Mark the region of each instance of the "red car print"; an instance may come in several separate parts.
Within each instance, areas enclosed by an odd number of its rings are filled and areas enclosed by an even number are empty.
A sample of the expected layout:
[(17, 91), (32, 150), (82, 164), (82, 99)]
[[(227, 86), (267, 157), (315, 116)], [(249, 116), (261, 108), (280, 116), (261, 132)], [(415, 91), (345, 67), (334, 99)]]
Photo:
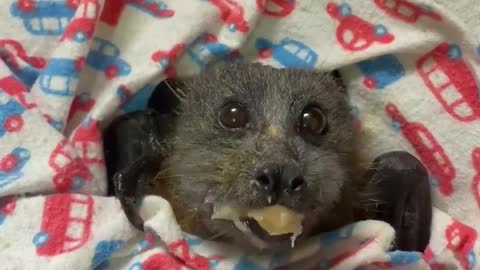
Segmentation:
[(296, 4), (296, 0), (256, 0), (257, 7), (260, 11), (262, 14), (274, 17), (285, 17), (289, 15), (294, 9)]
[(440, 16), (427, 8), (423, 6), (418, 6), (406, 0), (374, 0), (375, 4), (381, 9), (391, 16), (395, 18), (403, 21), (407, 23), (414, 23), (421, 17), (428, 17), (434, 20), (438, 21), (442, 20)]
[(4, 91), (5, 92), (9, 95), (15, 98), (21, 105), (27, 109), (30, 109), (36, 107), (36, 104), (28, 100), (28, 96), (27, 95), (28, 91), (26, 87), (19, 81), (13, 76), (6, 76), (8, 77), (1, 78), (0, 81), (0, 91)]
[(434, 178), (434, 181), (438, 181), (439, 189), (444, 196), (450, 196), (453, 192), (453, 187), (452, 182), (456, 175), (456, 171), (452, 163), (446, 154), (442, 146), (438, 142), (431, 132), (422, 124), (417, 122), (408, 122), (395, 105), (391, 103), (388, 103), (385, 108), (386, 112), (392, 119), (395, 128), (400, 128), (404, 136), (414, 148), (421, 160)]
[(419, 58), (416, 65), (418, 73), (437, 100), (452, 117), (462, 122), (469, 122), (480, 118), (480, 103), (478, 95), (478, 86), (476, 82), (474, 72), (468, 66), (466, 62), (462, 59), (460, 47), (455, 44), (441, 43), (431, 51)]
[(76, 114), (80, 112), (87, 113), (92, 109), (95, 104), (95, 100), (91, 97), (89, 93), (85, 92), (76, 95), (72, 102), (69, 113), (68, 118), (68, 120), (71, 120)]
[(46, 61), (44, 58), (37, 56), (32, 56), (28, 55), (22, 45), (18, 42), (14, 40), (10, 39), (0, 40), (0, 51), (7, 53), (9, 59), (16, 67), (20, 67), (20, 63), (16, 60), (18, 58), (27, 63), (33, 67), (38, 69), (42, 69), (46, 65)]
[(144, 0), (128, 0), (128, 4), (141, 10), (153, 16), (162, 18), (166, 18), (174, 16), (175, 12), (174, 10), (168, 9), (167, 5), (163, 2), (162, 1)]
[(430, 247), (428, 245), (423, 254), (423, 257), (424, 261), (428, 263), (431, 269), (432, 270), (448, 270), (444, 264), (440, 263), (435, 261), (435, 255)]
[(422, 255), (424, 260), (429, 263), (434, 259), (435, 255), (433, 252), (433, 251), (430, 246), (431, 245), (427, 246), (425, 250)]
[(100, 16), (100, 20), (110, 26), (115, 27), (118, 23), (123, 12), (123, 11), (128, 4), (146, 13), (158, 18), (168, 18), (174, 16), (175, 11), (168, 9), (167, 5), (163, 2), (159, 3), (151, 0), (105, 0), (103, 10)]
[(208, 270), (213, 268), (217, 264), (221, 257), (215, 256), (207, 258), (203, 256), (195, 254), (196, 253), (191, 252), (187, 242), (185, 239), (181, 239), (170, 243), (167, 245), (169, 253), (173, 254), (182, 261), (188, 266), (194, 269), (201, 270)]
[(0, 59), (4, 61), (16, 77), (24, 84), (29, 87), (33, 85), (39, 74), (39, 70), (44, 68), (46, 64), (46, 60), (42, 57), (32, 56), (27, 55), (26, 51), (20, 43), (14, 40), (9, 39), (0, 40)]
[(33, 237), (33, 242), (36, 247), (36, 254), (39, 256), (53, 256), (71, 252), (80, 248), (88, 241), (91, 233), (91, 229), (93, 214), (94, 201), (91, 195), (77, 194), (59, 194), (48, 196), (45, 200), (42, 219), (41, 228), (39, 232)]
[(480, 210), (480, 148), (477, 148), (473, 150), (472, 157), (472, 162), (473, 166), (476, 171), (476, 174), (472, 182), (471, 187), (472, 192), (479, 208)]
[(9, 196), (0, 199), (0, 225), (3, 224), (3, 223), (7, 217), (8, 216), (12, 215), (15, 210), (16, 206), (16, 201), (14, 197), (13, 196)]
[(220, 14), (220, 19), (227, 25), (229, 30), (233, 32), (237, 31), (242, 32), (249, 32), (249, 27), (247, 22), (244, 18), (244, 11), (242, 6), (233, 0), (209, 0), (209, 2), (215, 6), (219, 10)]
[(477, 234), (476, 230), (472, 228), (457, 221), (453, 221), (447, 228), (445, 231), (445, 237), (447, 240), (447, 248), (454, 253), (454, 255), (461, 265), (463, 270), (471, 270), (475, 269), (475, 253), (473, 249), (477, 238)]
[(48, 124), (54, 128), (59, 131), (62, 131), (64, 126), (64, 125), (63, 121), (55, 119), (50, 115), (48, 114), (42, 114), (45, 119), (46, 119)]
[(185, 270), (189, 268), (184, 267), (182, 262), (174, 256), (170, 254), (166, 253), (158, 253), (153, 255), (152, 255), (146, 259), (143, 263), (138, 262), (130, 266), (128, 270)]
[(100, 16), (100, 21), (101, 21), (110, 26), (115, 27), (118, 23), (125, 7), (126, 7), (127, 1), (128, 0), (105, 0), (102, 12)]
[(152, 54), (151, 59), (161, 67), (164, 73), (167, 77), (168, 78), (173, 77), (177, 74), (176, 73), (174, 65), (175, 60), (181, 55), (186, 48), (186, 44), (176, 44), (171, 50), (167, 51), (158, 51)]
[(432, 270), (447, 270), (449, 269), (446, 265), (442, 263), (435, 262), (430, 264), (429, 265), (431, 269)]
[(359, 253), (363, 250), (367, 249), (378, 240), (375, 238), (370, 238), (364, 242), (357, 248), (353, 250), (347, 251), (331, 259), (328, 263), (328, 268), (333, 268), (338, 265)]
[(65, 139), (63, 139), (52, 152), (49, 158), (49, 165), (56, 173), (53, 179), (54, 188), (59, 192), (66, 192), (72, 190), (77, 190), (81, 188), (92, 179), (92, 175), (81, 159), (77, 156), (74, 147)]
[(80, 43), (88, 40), (92, 38), (95, 29), (95, 25), (100, 9), (100, 5), (98, 0), (82, 0), (77, 8), (75, 17), (69, 23), (66, 28), (60, 40), (61, 41), (68, 40), (72, 40)]
[(336, 38), (340, 45), (345, 49), (351, 51), (360, 51), (368, 48), (375, 42), (385, 44), (391, 43), (394, 39), (394, 35), (390, 34), (385, 26), (380, 24), (374, 25), (352, 14), (351, 7), (345, 3), (339, 5), (332, 3), (328, 3), (326, 9), (327, 13), (333, 18), (339, 21), (336, 31)]
[(89, 118), (81, 124), (72, 134), (71, 140), (80, 158), (86, 165), (93, 164), (104, 164), (103, 151), (103, 146), (102, 142), (101, 133), (97, 121)]

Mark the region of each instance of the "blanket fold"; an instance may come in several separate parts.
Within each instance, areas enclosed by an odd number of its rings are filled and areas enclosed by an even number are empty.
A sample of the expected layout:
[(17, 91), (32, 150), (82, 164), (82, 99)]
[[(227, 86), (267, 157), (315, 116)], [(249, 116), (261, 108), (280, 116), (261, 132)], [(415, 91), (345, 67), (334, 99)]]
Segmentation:
[[(479, 93), (480, 47), (480, 6), (471, 1), (413, 0), (138, 0), (3, 0), (0, 8), (0, 269), (119, 269), (138, 270), (161, 269), (310, 269), (480, 269), (480, 239), (480, 98)], [(349, 89), (352, 109), (361, 139), (364, 155), (370, 159), (386, 151), (405, 150), (417, 156), (429, 170), (435, 201), (431, 241), (425, 252), (388, 251), (394, 238), (394, 230), (383, 222), (366, 220), (314, 237), (307, 243), (286, 254), (249, 255), (232, 247), (182, 232), (167, 201), (157, 196), (146, 196), (141, 209), (146, 221), (144, 234), (129, 224), (117, 199), (104, 196), (107, 188), (101, 131), (116, 115), (144, 109), (156, 84), (165, 78), (199, 73), (212, 63), (221, 62), (258, 62), (281, 68), (292, 67), (325, 70), (339, 68)]]

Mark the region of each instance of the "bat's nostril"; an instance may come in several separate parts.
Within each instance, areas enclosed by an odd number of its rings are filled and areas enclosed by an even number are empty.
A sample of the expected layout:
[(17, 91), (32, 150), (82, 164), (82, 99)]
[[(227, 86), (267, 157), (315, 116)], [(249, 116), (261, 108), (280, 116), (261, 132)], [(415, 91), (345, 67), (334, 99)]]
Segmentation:
[(290, 190), (293, 191), (297, 191), (301, 189), (304, 183), (304, 178), (302, 176), (298, 176), (294, 178), (293, 179), (290, 183)]
[(260, 191), (266, 195), (270, 196), (275, 194), (272, 193), (278, 192), (283, 193), (281, 192), (293, 193), (298, 191), (302, 189), (305, 184), (305, 180), (300, 170), (297, 166), (293, 165), (289, 165), (281, 166), (273, 164), (275, 165), (271, 165), (265, 166), (257, 170), (256, 179), (256, 184)]
[(268, 177), (265, 175), (263, 175), (259, 177), (258, 176), (257, 180), (261, 186), (266, 187), (268, 187), (270, 185), (270, 181)]
[(257, 172), (256, 177), (257, 185), (261, 191), (268, 193), (268, 195), (270, 195), (269, 193), (273, 192), (275, 186), (279, 176), (278, 175), (277, 170), (273, 169), (275, 168), (271, 166), (266, 166), (262, 168), (260, 168)]
[(296, 192), (300, 190), (301, 190), (305, 183), (305, 180), (301, 171), (296, 165), (286, 165), (282, 170), (282, 185), (283, 189), (290, 193)]

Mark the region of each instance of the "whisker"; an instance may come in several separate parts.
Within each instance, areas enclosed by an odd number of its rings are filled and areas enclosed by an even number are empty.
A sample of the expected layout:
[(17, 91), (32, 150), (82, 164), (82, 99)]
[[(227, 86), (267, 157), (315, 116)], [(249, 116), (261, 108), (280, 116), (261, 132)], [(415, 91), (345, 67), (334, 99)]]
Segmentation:
[(214, 240), (218, 238), (227, 234), (229, 233), (227, 232), (221, 232), (219, 233), (214, 235), (205, 239), (205, 240), (210, 241)]

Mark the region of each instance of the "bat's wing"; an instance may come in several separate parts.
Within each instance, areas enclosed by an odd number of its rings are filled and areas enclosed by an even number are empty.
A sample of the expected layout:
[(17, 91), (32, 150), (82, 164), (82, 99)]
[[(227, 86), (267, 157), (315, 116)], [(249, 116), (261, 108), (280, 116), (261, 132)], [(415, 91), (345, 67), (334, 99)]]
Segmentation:
[[(168, 155), (171, 150), (165, 140), (172, 132), (175, 119), (175, 114), (164, 111), (160, 112), (151, 108), (144, 111), (138, 111), (125, 114), (115, 119), (105, 130), (103, 134), (104, 142), (104, 148), (108, 179), (109, 179), (109, 195), (115, 195), (120, 201), (129, 221), (138, 229), (143, 230), (143, 221), (139, 215), (137, 209), (140, 201), (144, 195), (144, 183), (153, 177), (159, 171), (163, 158)], [(154, 94), (151, 99), (158, 107), (163, 97), (170, 93), (164, 92), (165, 95)], [(157, 89), (153, 92), (166, 91), (168, 89)]]
[(432, 203), (428, 172), (420, 161), (416, 157), (406, 152), (396, 151), (381, 155), (374, 160), (373, 164), (367, 172), (366, 176), (371, 190), (375, 190), (374, 199), (378, 201), (376, 208), (370, 213), (370, 218), (381, 220), (390, 224), (396, 231), (396, 237), (393, 249), (407, 250), (423, 252), (429, 242), (431, 229), (432, 217)]

